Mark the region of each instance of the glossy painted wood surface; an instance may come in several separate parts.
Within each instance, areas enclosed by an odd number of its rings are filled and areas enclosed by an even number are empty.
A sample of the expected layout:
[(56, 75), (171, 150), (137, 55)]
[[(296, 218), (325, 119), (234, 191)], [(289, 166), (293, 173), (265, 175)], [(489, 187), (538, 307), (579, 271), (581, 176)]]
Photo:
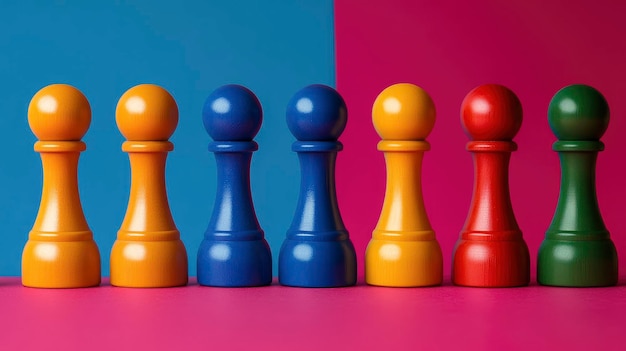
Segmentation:
[(616, 285), (618, 277), (618, 259), (616, 249), (601, 215), (596, 194), (596, 164), (598, 153), (604, 149), (604, 144), (599, 140), (608, 127), (609, 117), (609, 107), (603, 96), (592, 87), (583, 85), (573, 85), (564, 88), (555, 94), (548, 109), (548, 119), (553, 132), (560, 139), (553, 144), (553, 149), (559, 153), (561, 168), (561, 189), (553, 220), (539, 249), (537, 267), (537, 279), (540, 284), (548, 285), (580, 287)]
[(188, 279), (187, 255), (169, 208), (165, 183), (165, 167), (167, 152), (173, 150), (173, 144), (167, 141), (175, 129), (178, 121), (178, 109), (172, 96), (164, 89), (155, 85), (143, 84), (129, 89), (119, 100), (116, 112), (116, 120), (121, 133), (128, 139), (122, 146), (122, 150), (128, 153), (131, 166), (131, 184), (127, 210), (111, 252), (111, 285), (126, 287), (165, 287), (185, 285)]
[(91, 120), (91, 110), (86, 97), (77, 89), (68, 85), (56, 84), (45, 87), (35, 94), (29, 106), (28, 115), (29, 124), (33, 132), (39, 139), (34, 148), (41, 156), (43, 172), (43, 183), (41, 201), (38, 214), (23, 251), (22, 260), (22, 282), (25, 286), (43, 288), (72, 288), (96, 286), (100, 284), (100, 254), (84, 215), (79, 194), (77, 177), (79, 156), (86, 148), (86, 144), (80, 140), (87, 131)]
[(480, 287), (511, 287), (528, 285), (530, 278), (530, 261), (528, 249), (516, 220), (512, 207), (509, 188), (509, 162), (511, 154), (518, 147), (512, 140), (520, 128), (522, 120), (522, 108), (520, 102), (512, 91), (505, 87), (497, 85), (482, 85), (471, 91), (463, 101), (461, 111), (462, 124), (471, 141), (467, 144), (467, 150), (473, 153), (475, 171), (473, 195), (468, 216), (455, 247), (453, 257), (452, 282), (457, 285)]
[(253, 154), (258, 148), (258, 144), (253, 140), (262, 125), (262, 108), (258, 99), (251, 90), (239, 85), (226, 85), (217, 89), (208, 96), (204, 105), (202, 116), (205, 129), (213, 139), (208, 148), (215, 155), (217, 176), (217, 189), (213, 212), (198, 251), (197, 260), (197, 278), (199, 284), (209, 286), (236, 287), (269, 285), (272, 280), (272, 254), (256, 215), (252, 197), (250, 179), (250, 166)]
[(338, 139), (347, 124), (347, 111), (345, 103), (339, 93), (331, 87), (316, 84), (308, 86), (296, 92), (287, 105), (287, 126), (297, 140), (292, 145), (292, 150), (297, 152), (300, 163), (301, 178), (299, 196), (292, 222), (279, 252), (279, 282), (284, 285), (300, 287), (339, 287), (355, 285), (357, 277), (357, 265), (354, 247), (341, 217), (337, 200), (335, 182), (335, 166), (338, 152), (343, 149), (343, 145)]
[(374, 103), (372, 113), (373, 123), (382, 140), (378, 145), (378, 150), (384, 153), (387, 173), (386, 192), (378, 223), (367, 246), (365, 262), (365, 281), (371, 285), (398, 287), (432, 286), (441, 284), (443, 277), (443, 261), (442, 252), (428, 218), (423, 197), (421, 174), (424, 152), (430, 150), (430, 145), (425, 139), (434, 127), (436, 111), (433, 101), (423, 89), (411, 84), (397, 84), (389, 87), (381, 92)]

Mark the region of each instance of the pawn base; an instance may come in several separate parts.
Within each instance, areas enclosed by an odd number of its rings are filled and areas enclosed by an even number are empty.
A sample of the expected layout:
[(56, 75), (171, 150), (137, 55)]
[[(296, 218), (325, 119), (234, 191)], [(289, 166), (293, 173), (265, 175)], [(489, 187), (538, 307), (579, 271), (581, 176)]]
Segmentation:
[(530, 260), (528, 248), (523, 240), (507, 241), (487, 241), (465, 240), (461, 239), (457, 244), (454, 251), (452, 282), (456, 285), (474, 287), (515, 287), (528, 285), (530, 280)]
[(287, 238), (281, 248), (279, 258), (279, 283), (282, 285), (298, 287), (338, 287), (351, 286), (356, 284), (357, 267), (355, 250), (350, 240), (326, 241), (318, 241), (298, 240)]
[(441, 285), (443, 278), (443, 263), (442, 252), (438, 242), (434, 240), (422, 241), (399, 241), (372, 239), (368, 245), (366, 252), (365, 269), (365, 280), (367, 284), (379, 286), (396, 287), (409, 287), (432, 286)]
[(22, 284), (27, 287), (40, 288), (80, 288), (98, 286), (101, 281), (100, 256), (98, 248), (93, 240), (83, 241), (60, 241), (62, 242), (29, 240), (24, 247), (22, 258)]
[(187, 253), (181, 240), (161, 241), (140, 241), (118, 240), (113, 245), (111, 256), (111, 262), (110, 281), (111, 285), (120, 287), (149, 288), (184, 286), (188, 281)]
[(197, 280), (199, 285), (223, 287), (248, 287), (269, 285), (272, 281), (272, 259), (269, 246), (264, 239), (258, 240), (236, 241), (214, 240), (204, 239), (199, 248), (197, 262)]
[(616, 249), (613, 243), (610, 239), (603, 240), (577, 241), (551, 240), (547, 239), (540, 246), (537, 265), (537, 280), (539, 284), (544, 285), (570, 287), (596, 287), (617, 285), (618, 280), (618, 261)]

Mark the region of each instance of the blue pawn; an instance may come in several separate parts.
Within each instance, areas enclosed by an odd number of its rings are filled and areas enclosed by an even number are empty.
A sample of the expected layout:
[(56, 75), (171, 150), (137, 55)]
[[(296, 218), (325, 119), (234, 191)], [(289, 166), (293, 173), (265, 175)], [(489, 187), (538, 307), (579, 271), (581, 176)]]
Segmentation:
[(199, 248), (197, 260), (197, 280), (200, 285), (230, 287), (259, 286), (272, 284), (272, 260), (270, 250), (256, 216), (252, 199), (250, 185), (250, 166), (252, 153), (258, 149), (258, 145), (253, 139), (259, 131), (262, 121), (262, 109), (259, 101), (253, 92), (242, 86), (236, 85), (226, 85), (217, 89), (206, 99), (202, 114), (205, 128), (214, 141), (210, 143), (208, 149), (215, 154), (217, 169), (217, 188), (216, 199), (211, 219)]
[(345, 128), (347, 121), (347, 110), (343, 98), (332, 88), (322, 85), (311, 85), (297, 92), (290, 101), (287, 108), (287, 124), (292, 134), (299, 140), (292, 144), (292, 150), (298, 153), (301, 170), (301, 182), (299, 199), (292, 224), (287, 233), (287, 237), (282, 246), (279, 257), (279, 282), (284, 285), (303, 287), (337, 287), (354, 285), (356, 281), (356, 256), (354, 248), (342, 220), (337, 203), (335, 183), (335, 163), (337, 154), (344, 146), (337, 140)]

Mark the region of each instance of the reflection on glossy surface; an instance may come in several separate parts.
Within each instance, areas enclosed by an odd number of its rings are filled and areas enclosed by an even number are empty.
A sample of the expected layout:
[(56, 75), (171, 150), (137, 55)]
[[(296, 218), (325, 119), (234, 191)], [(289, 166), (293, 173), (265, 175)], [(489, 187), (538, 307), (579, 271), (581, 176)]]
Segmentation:
[(568, 246), (560, 246), (556, 248), (555, 248), (553, 253), (555, 257), (556, 260), (565, 261), (569, 261), (574, 259), (575, 257), (575, 252), (573, 248)]
[(577, 106), (573, 99), (568, 98), (564, 99), (558, 103), (559, 107), (560, 110), (566, 113), (575, 113), (577, 109)]
[(382, 258), (387, 261), (397, 261), (401, 259), (402, 253), (401, 249), (397, 244), (391, 243), (386, 243), (388, 244), (383, 244), (379, 249), (379, 253)]
[(488, 114), (490, 111), (491, 107), (488, 101), (482, 98), (478, 98), (476, 99), (471, 101), (471, 108), (474, 113), (483, 114)]
[(315, 188), (307, 190), (303, 195), (305, 198), (301, 211), (300, 223), (298, 226), (299, 229), (305, 231), (312, 231), (316, 230), (316, 203), (319, 202), (317, 198), (317, 192)]
[(51, 189), (57, 184), (46, 184), (44, 180), (44, 184), (42, 194), (46, 200), (41, 203), (39, 212), (40, 220), (40, 228), (44, 231), (59, 231), (60, 214), (59, 210), (63, 204), (59, 201), (58, 193), (58, 189)]
[(58, 258), (59, 252), (58, 248), (55, 244), (45, 243), (39, 243), (35, 248), (34, 252), (38, 259), (42, 261), (54, 261)]
[(296, 104), (296, 108), (298, 112), (307, 114), (312, 112), (313, 110), (313, 102), (308, 98), (302, 98), (298, 100)]
[(488, 245), (483, 245), (477, 244), (469, 246), (467, 250), (466, 249), (467, 260), (475, 264), (483, 264), (493, 258), (489, 255), (494, 253), (490, 251)]
[(231, 251), (229, 247), (227, 245), (223, 244), (214, 244), (209, 251), (209, 254), (212, 259), (219, 261), (226, 261), (230, 259), (231, 255)]
[(211, 108), (217, 113), (224, 114), (229, 112), (231, 108), (230, 102), (225, 98), (221, 97), (219, 98), (218, 98), (211, 104)]
[(50, 95), (44, 95), (37, 101), (36, 105), (38, 109), (42, 112), (46, 113), (51, 114), (56, 112), (58, 108), (58, 103), (55, 97)]
[(145, 100), (141, 97), (137, 96), (132, 96), (126, 101), (125, 106), (126, 110), (133, 114), (139, 114), (143, 113), (146, 109), (146, 104)]
[(131, 244), (133, 243), (126, 245), (123, 250), (123, 254), (126, 259), (134, 261), (141, 261), (145, 259), (146, 257), (146, 250), (144, 246), (140, 244)]
[(401, 111), (402, 107), (401, 101), (394, 97), (388, 97), (382, 102), (384, 111), (389, 114), (397, 114)]
[(233, 191), (231, 188), (230, 184), (227, 183), (221, 188), (216, 197), (218, 201), (214, 207), (215, 218), (214, 223), (215, 230), (227, 232), (233, 231), (235, 223), (233, 216), (233, 213), (238, 210), (233, 201)]
[(293, 255), (297, 260), (305, 262), (311, 260), (313, 256), (313, 250), (311, 246), (305, 243), (303, 243), (295, 246), (293, 250)]

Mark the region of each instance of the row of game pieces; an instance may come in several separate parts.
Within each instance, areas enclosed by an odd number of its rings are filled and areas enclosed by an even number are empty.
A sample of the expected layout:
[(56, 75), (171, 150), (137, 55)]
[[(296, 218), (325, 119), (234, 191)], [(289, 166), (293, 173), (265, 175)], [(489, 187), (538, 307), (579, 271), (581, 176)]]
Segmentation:
[[(78, 157), (86, 145), (80, 140), (89, 127), (91, 115), (88, 101), (80, 91), (68, 85), (51, 85), (40, 90), (32, 99), (28, 113), (30, 127), (39, 140), (34, 147), (41, 154), (44, 177), (40, 209), (22, 256), (22, 281), (25, 286), (47, 288), (87, 287), (100, 285), (100, 255), (82, 211), (77, 184)], [(418, 86), (404, 83), (391, 86), (381, 92), (373, 105), (373, 124), (383, 140), (377, 145), (387, 161), (387, 189), (380, 217), (366, 252), (365, 277), (367, 284), (394, 287), (438, 286), (443, 280), (442, 253), (428, 219), (421, 190), (421, 165), (424, 152), (431, 148), (426, 138), (434, 126), (435, 108), (432, 99)], [(168, 140), (178, 124), (178, 108), (172, 96), (162, 87), (146, 84), (131, 88), (120, 98), (116, 111), (116, 123), (127, 140), (122, 146), (131, 162), (131, 186), (127, 212), (110, 255), (111, 285), (127, 287), (167, 287), (188, 284), (187, 253), (170, 212), (165, 185), (165, 161), (173, 146)], [(345, 101), (333, 88), (313, 84), (297, 92), (287, 104), (287, 125), (297, 140), (291, 149), (299, 154), (301, 170), (300, 195), (293, 220), (279, 254), (279, 283), (289, 286), (312, 287), (350, 286), (356, 283), (356, 254), (337, 206), (334, 177), (334, 162), (343, 145), (337, 140), (348, 123)], [(454, 251), (452, 281), (456, 285), (483, 287), (508, 287), (528, 285), (530, 277), (529, 252), (513, 214), (508, 187), (508, 163), (522, 119), (521, 103), (512, 91), (500, 85), (482, 85), (471, 91), (461, 105), (461, 122), (471, 141), (466, 146), (476, 160), (474, 193), (469, 215)], [(604, 146), (599, 140), (608, 126), (609, 112), (605, 99), (594, 88), (575, 84), (558, 91), (549, 106), (549, 122), (558, 139), (553, 148), (561, 154), (563, 184), (556, 213), (538, 255), (538, 283), (559, 286), (608, 286), (617, 283), (617, 253), (600, 215), (595, 194), (595, 159)], [(262, 123), (261, 103), (249, 89), (233, 84), (216, 89), (207, 99), (202, 112), (204, 126), (214, 141), (208, 147), (215, 155), (217, 167), (217, 193), (213, 213), (197, 254), (197, 278), (200, 285), (229, 287), (270, 285), (272, 278), (272, 254), (257, 219), (250, 190), (250, 161), (258, 145), (253, 141)]]
[[(609, 107), (603, 96), (594, 88), (584, 85), (570, 85), (557, 92), (548, 106), (548, 122), (557, 139), (552, 148), (560, 154), (562, 172), (560, 196), (552, 222), (540, 247), (537, 259), (537, 282), (543, 285), (562, 286), (609, 286), (618, 283), (618, 262), (616, 249), (603, 222), (596, 199), (595, 164), (598, 152), (605, 148), (600, 139), (608, 127)], [(521, 127), (522, 109), (520, 101), (512, 91), (500, 85), (484, 85), (476, 88), (467, 95), (461, 105), (461, 123), (470, 140), (466, 147), (474, 157), (475, 176), (472, 200), (467, 218), (453, 252), (452, 281), (455, 285), (481, 287), (511, 287), (528, 285), (530, 278), (530, 254), (514, 215), (509, 193), (508, 170), (510, 155), (518, 148), (513, 139)], [(425, 91), (411, 84), (398, 84), (385, 89), (374, 102), (373, 113), (374, 126), (382, 139), (377, 148), (384, 152), (387, 165), (387, 190), (380, 218), (367, 249), (365, 271), (367, 284), (386, 286), (422, 286), (437, 285), (442, 282), (442, 254), (424, 208), (420, 180), (422, 153), (430, 148), (425, 139), (434, 126), (435, 110), (433, 102)]]

